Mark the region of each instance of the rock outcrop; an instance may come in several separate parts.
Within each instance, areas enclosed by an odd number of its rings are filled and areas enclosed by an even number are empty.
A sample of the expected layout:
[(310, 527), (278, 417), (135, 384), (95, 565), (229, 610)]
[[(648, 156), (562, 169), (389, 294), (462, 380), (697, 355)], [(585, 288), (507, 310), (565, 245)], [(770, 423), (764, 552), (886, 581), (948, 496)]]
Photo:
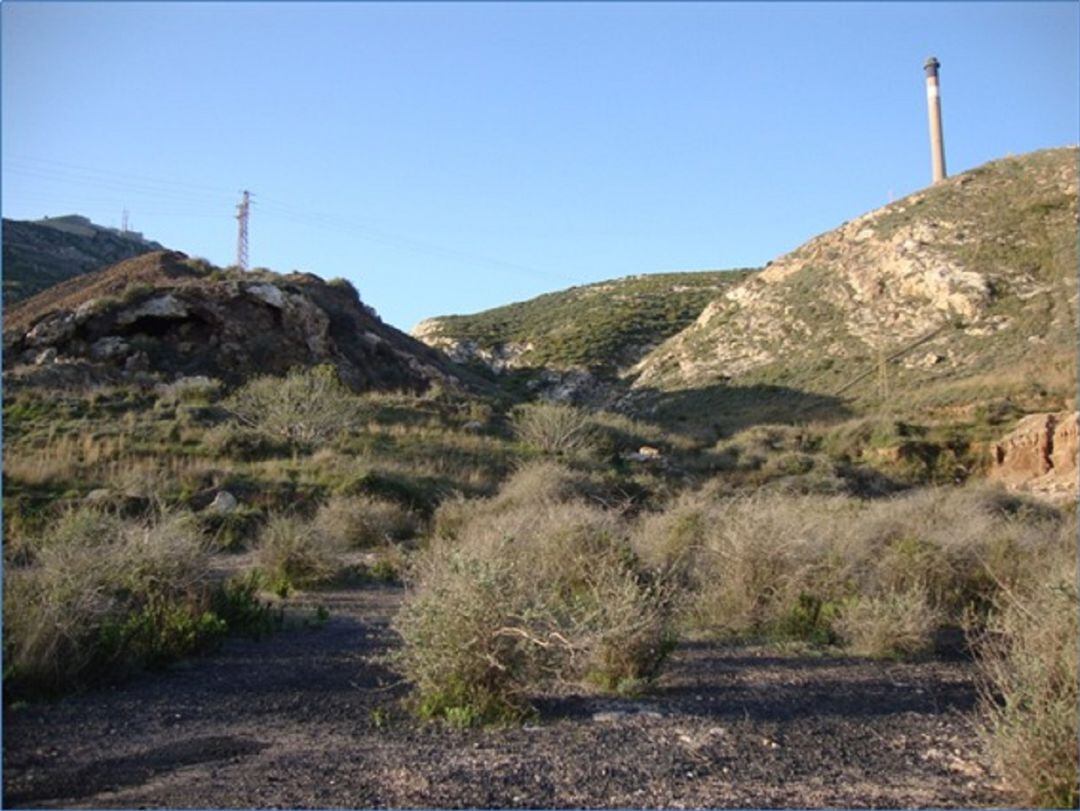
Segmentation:
[(1058, 499), (1078, 498), (1078, 428), (1080, 424), (1080, 413), (1076, 412), (1034, 414), (1024, 417), (1009, 434), (993, 447), (989, 478), (1002, 483), (1011, 489)]
[(258, 374), (282, 374), (294, 367), (329, 363), (335, 365), (343, 382), (355, 390), (384, 389), (422, 391), (434, 383), (458, 387), (473, 379), (436, 351), (383, 323), (347, 283), (328, 284), (314, 275), (226, 272), (177, 252), (156, 252), (59, 284), (11, 308), (4, 321), (5, 378), (8, 383), (71, 385), (139, 379), (164, 380), (201, 375), (234, 384)]

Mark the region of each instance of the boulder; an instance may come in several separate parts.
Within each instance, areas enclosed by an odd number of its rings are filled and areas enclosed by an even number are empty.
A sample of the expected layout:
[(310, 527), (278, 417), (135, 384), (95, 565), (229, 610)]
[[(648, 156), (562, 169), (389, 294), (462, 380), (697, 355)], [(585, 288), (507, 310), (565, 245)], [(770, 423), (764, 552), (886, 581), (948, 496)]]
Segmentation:
[(108, 360), (121, 357), (127, 354), (130, 348), (129, 343), (119, 336), (106, 336), (92, 343), (90, 350), (90, 354), (93, 359), (98, 360)]
[(137, 373), (150, 371), (150, 363), (148, 355), (143, 351), (139, 351), (127, 357), (124, 366), (124, 371), (128, 373)]
[(97, 488), (89, 492), (84, 498), (85, 503), (93, 505), (100, 505), (108, 503), (113, 500), (114, 494), (110, 489), (104, 488)]
[(71, 313), (61, 310), (50, 315), (38, 322), (25, 334), (25, 345), (32, 347), (43, 347), (64, 342), (74, 334), (76, 326), (74, 319)]
[(218, 513), (227, 514), (235, 511), (238, 505), (238, 501), (232, 494), (225, 490), (220, 490), (216, 495), (214, 499), (207, 508), (208, 511)]
[(125, 310), (117, 316), (117, 323), (123, 325), (129, 325), (144, 317), (163, 318), (186, 318), (189, 314), (188, 307), (174, 295), (167, 294), (151, 298), (134, 307)]
[(277, 309), (282, 309), (285, 305), (284, 295), (280, 288), (272, 284), (264, 283), (252, 285), (246, 288), (246, 292), (251, 296)]
[(33, 360), (34, 365), (39, 366), (47, 365), (56, 361), (57, 355), (57, 350), (53, 347), (49, 347), (35, 354)]

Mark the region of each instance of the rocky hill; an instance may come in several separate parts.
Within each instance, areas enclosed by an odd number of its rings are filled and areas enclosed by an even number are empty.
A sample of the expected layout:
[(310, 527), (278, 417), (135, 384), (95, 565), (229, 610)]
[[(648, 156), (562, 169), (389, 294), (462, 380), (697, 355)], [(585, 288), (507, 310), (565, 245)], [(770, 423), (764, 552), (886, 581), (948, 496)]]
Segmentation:
[(413, 336), (443, 351), (459, 363), (470, 364), (548, 395), (580, 396), (597, 387), (608, 389), (618, 376), (656, 346), (691, 323), (708, 303), (727, 289), (751, 276), (753, 270), (731, 270), (640, 275), (571, 288), (474, 314), (436, 317), (419, 323), (412, 331)]
[(326, 282), (310, 274), (279, 275), (267, 272), (224, 271), (176, 252), (161, 251), (131, 259), (104, 270), (72, 278), (8, 309), (3, 323), (5, 383), (67, 386), (148, 378), (169, 380), (183, 376), (208, 376), (235, 384), (255, 374), (281, 374), (293, 367), (329, 363), (335, 364), (342, 380), (354, 390), (382, 389), (422, 391), (435, 382), (457, 388), (476, 381), (469, 373), (454, 366), (443, 355), (382, 322), (347, 282)]
[(135, 232), (125, 232), (96, 225), (78, 214), (35, 221), (19, 221), (4, 219), (2, 223), (3, 295), (5, 307), (24, 299), (66, 279), (99, 269), (136, 256), (163, 249), (158, 243), (147, 240)]
[(1077, 148), (1041, 151), (991, 162), (841, 225), (769, 264), (764, 271), (728, 288), (703, 310), (695, 322), (643, 358), (627, 376), (639, 402), (672, 402), (675, 393), (709, 390), (729, 399), (737, 392), (786, 392), (795, 417), (800, 400), (863, 411), (887, 408), (895, 412), (949, 412), (1006, 402), (1025, 412), (1064, 409), (1075, 397), (1077, 377)]

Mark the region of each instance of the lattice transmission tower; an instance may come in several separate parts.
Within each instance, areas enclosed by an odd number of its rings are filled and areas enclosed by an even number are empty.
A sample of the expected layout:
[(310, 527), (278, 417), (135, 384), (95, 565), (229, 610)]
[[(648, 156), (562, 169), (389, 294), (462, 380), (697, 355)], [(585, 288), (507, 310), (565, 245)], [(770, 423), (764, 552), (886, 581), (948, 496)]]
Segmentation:
[(237, 257), (236, 264), (242, 270), (248, 270), (248, 228), (251, 193), (245, 189), (242, 193), (242, 201), (238, 204), (236, 217), (238, 224)]

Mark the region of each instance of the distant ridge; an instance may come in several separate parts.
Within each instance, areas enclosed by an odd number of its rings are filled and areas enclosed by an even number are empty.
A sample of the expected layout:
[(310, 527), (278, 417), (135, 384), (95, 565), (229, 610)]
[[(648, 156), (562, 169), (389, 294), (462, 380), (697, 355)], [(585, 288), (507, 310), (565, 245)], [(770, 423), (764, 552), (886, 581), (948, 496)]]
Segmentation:
[(65, 280), (153, 251), (162, 250), (162, 245), (146, 239), (141, 233), (99, 226), (82, 215), (72, 214), (32, 221), (2, 220), (3, 298), (5, 308)]

